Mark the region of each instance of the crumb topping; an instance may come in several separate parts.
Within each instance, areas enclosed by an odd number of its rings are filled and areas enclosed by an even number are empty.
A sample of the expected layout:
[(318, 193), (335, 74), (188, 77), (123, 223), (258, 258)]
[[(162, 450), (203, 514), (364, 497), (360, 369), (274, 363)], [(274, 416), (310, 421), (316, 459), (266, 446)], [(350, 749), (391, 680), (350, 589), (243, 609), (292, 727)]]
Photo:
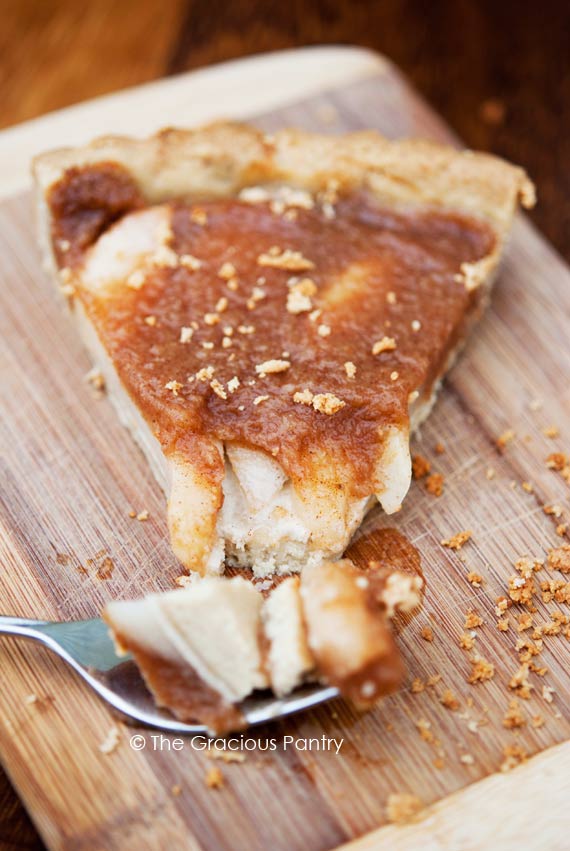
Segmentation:
[(287, 371), (291, 365), (290, 361), (279, 359), (271, 359), (255, 366), (255, 370), (259, 376), (263, 377), (268, 374), (275, 374)]
[(396, 349), (396, 342), (394, 338), (385, 336), (383, 338), (375, 342), (372, 347), (372, 354), (377, 355), (387, 351), (392, 351)]
[(306, 271), (314, 268), (314, 263), (310, 260), (304, 257), (301, 252), (289, 249), (281, 249), (277, 246), (272, 246), (267, 253), (263, 253), (258, 256), (257, 261), (258, 265), (262, 266), (291, 271)]

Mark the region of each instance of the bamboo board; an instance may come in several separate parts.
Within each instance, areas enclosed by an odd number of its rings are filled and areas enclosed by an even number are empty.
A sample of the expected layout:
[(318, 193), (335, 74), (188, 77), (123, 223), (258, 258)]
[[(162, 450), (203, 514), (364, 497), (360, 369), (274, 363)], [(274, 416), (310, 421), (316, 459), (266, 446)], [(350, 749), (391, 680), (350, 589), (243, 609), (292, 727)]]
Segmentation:
[[(142, 731), (147, 747), (137, 752), (128, 745), (134, 731), (122, 726), (119, 747), (107, 756), (98, 749), (116, 719), (62, 664), (41, 648), (4, 639), (0, 644), (0, 752), (5, 766), (49, 848), (186, 849), (329, 849), (384, 825), (386, 797), (392, 792), (411, 792), (431, 805), (479, 781), (477, 790), (494, 783), (506, 745), (518, 744), (530, 755), (570, 738), (570, 642), (561, 636), (548, 637), (537, 661), (550, 669), (543, 679), (531, 673), (532, 699), (520, 702), (528, 723), (519, 731), (504, 730), (501, 720), (513, 695), (506, 685), (518, 666), (515, 616), (508, 634), (496, 629), (495, 598), (504, 593), (514, 560), (526, 553), (538, 556), (562, 542), (543, 506), (558, 502), (569, 513), (569, 485), (544, 464), (547, 454), (568, 445), (570, 425), (570, 275), (565, 265), (522, 217), (517, 223), (492, 306), (445, 385), (437, 407), (414, 445), (446, 478), (444, 494), (436, 499), (416, 482), (396, 519), (372, 515), (355, 550), (363, 558), (374, 556), (373, 530), (396, 524), (421, 550), (428, 588), (425, 610), (400, 637), (409, 673), (408, 687), (361, 718), (340, 701), (295, 718), (251, 731), (250, 738), (276, 740), (276, 751), (252, 751), (242, 764), (213, 763), (188, 741), (176, 752), (167, 736), (156, 749), (148, 731)], [(70, 321), (62, 313), (43, 274), (33, 232), (31, 198), (26, 192), (0, 202), (0, 351), (1, 375), (0, 612), (32, 617), (66, 619), (94, 616), (107, 600), (171, 588), (180, 570), (168, 548), (163, 498), (144, 461), (104, 399), (96, 399), (82, 378), (90, 367)], [(302, 101), (299, 92), (272, 112), (251, 117), (265, 130), (293, 124), (330, 133), (373, 126), (391, 137), (418, 135), (450, 140), (448, 130), (383, 60), (371, 72), (368, 53), (366, 71), (342, 85), (337, 68), (332, 89), (321, 79), (321, 91)], [(469, 685), (470, 660), (458, 642), (469, 607), (483, 616), (475, 648), (496, 666), (493, 680)], [(343, 738), (340, 753), (284, 748), (284, 735), (300, 741), (323, 738)], [(473, 529), (473, 539), (457, 554), (442, 548), (439, 541), (463, 529)], [(208, 789), (204, 777), (214, 764), (222, 768), (224, 787)], [(454, 713), (438, 702), (444, 688), (451, 688), (462, 704)], [(442, 681), (415, 694), (409, 683), (438, 674)], [(495, 439), (509, 428), (517, 435), (501, 455)], [(476, 589), (465, 578), (470, 569), (484, 575), (485, 585)], [(420, 737), (417, 722), (429, 722), (436, 744)], [(504, 777), (515, 795), (518, 773), (530, 770), (533, 763)], [(144, 524), (129, 518), (130, 509), (150, 511)], [(148, 100), (149, 111), (160, 117), (159, 91)], [(562, 436), (549, 440), (541, 429), (558, 424)], [(258, 67), (261, 81), (271, 75), (271, 57)], [(569, 765), (567, 747), (561, 747), (556, 765)], [(542, 698), (542, 685), (555, 688), (552, 703)], [(541, 714), (547, 723), (535, 730), (529, 718)], [(429, 624), (435, 640), (426, 643), (420, 631)], [(123, 114), (137, 100), (124, 93)], [(480, 848), (475, 828), (466, 847)], [(438, 441), (447, 447), (443, 456), (433, 452)], [(540, 604), (537, 622), (551, 609)], [(521, 489), (522, 481), (532, 482), (533, 493)], [(25, 703), (28, 694), (38, 695), (37, 703)]]

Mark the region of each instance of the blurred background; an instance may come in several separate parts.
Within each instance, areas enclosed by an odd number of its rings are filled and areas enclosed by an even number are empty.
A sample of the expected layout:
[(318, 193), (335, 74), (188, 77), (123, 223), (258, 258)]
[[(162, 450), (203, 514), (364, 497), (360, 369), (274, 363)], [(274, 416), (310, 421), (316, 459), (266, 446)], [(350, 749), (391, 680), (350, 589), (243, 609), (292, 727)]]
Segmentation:
[[(492, 151), (524, 166), (537, 184), (540, 203), (531, 217), (556, 247), (570, 262), (570, 2), (520, 0), (375, 0), (149, 0), (0, 0), (0, 129), (71, 104), (143, 82), (256, 53), (316, 44), (353, 44), (371, 48), (391, 58), (469, 147)], [(0, 770), (0, 851), (43, 847), (7, 780)]]
[(377, 50), (395, 62), (470, 147), (493, 151), (523, 165), (537, 183), (540, 203), (532, 218), (559, 250), (570, 260), (570, 97), (570, 4), (567, 0), (535, 2), (520, 0), (431, 0), (288, 0), (90, 0), (0, 0), (0, 127), (18, 123), (48, 111), (138, 83), (261, 52), (322, 43), (357, 44)]

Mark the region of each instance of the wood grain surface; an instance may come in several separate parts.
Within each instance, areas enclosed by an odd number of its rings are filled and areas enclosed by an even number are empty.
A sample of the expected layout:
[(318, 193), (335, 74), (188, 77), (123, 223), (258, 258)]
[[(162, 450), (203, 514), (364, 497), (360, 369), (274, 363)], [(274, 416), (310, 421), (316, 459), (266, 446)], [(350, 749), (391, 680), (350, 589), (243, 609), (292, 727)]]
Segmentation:
[[(516, 618), (505, 635), (495, 628), (494, 599), (505, 592), (513, 561), (525, 553), (539, 556), (562, 540), (542, 506), (559, 502), (568, 515), (568, 485), (544, 464), (548, 454), (568, 442), (570, 345), (567, 330), (570, 295), (570, 273), (526, 221), (519, 219), (492, 307), (447, 383), (437, 407), (416, 446), (447, 479), (443, 496), (435, 498), (416, 482), (398, 518), (370, 517), (353, 553), (359, 558), (374, 556), (373, 529), (396, 523), (422, 551), (428, 587), (425, 611), (400, 637), (409, 672), (408, 688), (361, 718), (340, 701), (289, 721), (253, 731), (254, 738), (277, 737), (277, 752), (253, 752), (243, 764), (212, 763), (187, 743), (181, 752), (153, 750), (149, 731), (143, 752), (129, 749), (130, 730), (123, 726), (117, 751), (107, 756), (98, 750), (115, 719), (64, 666), (41, 648), (5, 640), (0, 646), (0, 664), (5, 685), (0, 696), (4, 724), (0, 732), (1, 757), (47, 844), (53, 848), (330, 848), (384, 824), (387, 795), (411, 791), (429, 805), (500, 768), (506, 747), (517, 744), (529, 755), (570, 737), (568, 665), (570, 645), (561, 635), (547, 638), (539, 661), (550, 669), (543, 679), (531, 673), (532, 697), (520, 703), (527, 723), (519, 730), (505, 730), (501, 720), (513, 695), (507, 683), (518, 668)], [(2, 395), (3, 486), (0, 505), (1, 611), (56, 619), (92, 616), (106, 600), (170, 587), (179, 570), (167, 545), (163, 500), (141, 456), (116, 421), (107, 401), (95, 399), (82, 379), (89, 365), (69, 321), (62, 313), (41, 270), (31, 220), (29, 196), (0, 204)], [(444, 127), (392, 71), (255, 120), (266, 129), (289, 124), (334, 131), (374, 126), (391, 136), (414, 135), (448, 138)], [(470, 686), (470, 657), (458, 644), (469, 607), (483, 616), (475, 648), (496, 666), (492, 681)], [(282, 737), (319, 738), (323, 735), (344, 739), (340, 755), (284, 749)], [(441, 547), (440, 540), (469, 527), (474, 537), (458, 555)], [(204, 777), (213, 764), (220, 765), (226, 782), (221, 790), (208, 789)], [(445, 688), (451, 688), (462, 705), (457, 712), (439, 703)], [(442, 680), (416, 694), (409, 687), (413, 679), (437, 676)], [(502, 455), (494, 441), (508, 428), (517, 434)], [(112, 558), (113, 572), (105, 581), (97, 576), (102, 558)], [(466, 581), (470, 569), (483, 574), (486, 583), (478, 590)], [(144, 524), (127, 517), (130, 508), (151, 512)], [(561, 438), (548, 439), (541, 430), (554, 423), (561, 427)], [(542, 685), (555, 688), (552, 703), (542, 697)], [(420, 637), (425, 625), (433, 629), (432, 643)], [(542, 715), (545, 725), (535, 729), (529, 719)], [(521, 481), (533, 482), (532, 494), (521, 489)], [(447, 447), (444, 455), (434, 454), (439, 440)], [(545, 607), (539, 604), (538, 623), (546, 619)], [(25, 703), (31, 692), (39, 697), (37, 703)], [(543, 399), (540, 411), (530, 403)]]

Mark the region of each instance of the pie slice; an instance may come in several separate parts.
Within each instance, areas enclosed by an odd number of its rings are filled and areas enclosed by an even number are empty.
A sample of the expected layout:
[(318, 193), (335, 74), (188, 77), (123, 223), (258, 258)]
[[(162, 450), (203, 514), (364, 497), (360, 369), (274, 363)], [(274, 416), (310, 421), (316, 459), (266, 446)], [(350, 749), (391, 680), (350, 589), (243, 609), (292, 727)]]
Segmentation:
[(264, 598), (254, 585), (243, 578), (205, 577), (185, 589), (149, 596), (137, 601), (111, 602), (103, 612), (121, 652), (131, 652), (158, 704), (171, 710), (183, 721), (202, 721), (218, 734), (245, 726), (239, 703), (255, 690), (269, 688), (280, 698), (304, 682), (314, 680), (333, 685), (359, 708), (367, 708), (400, 686), (404, 668), (389, 622), (399, 612), (413, 612), (421, 602), (423, 578), (413, 570), (385, 568), (375, 565), (364, 571), (346, 559), (309, 566), (300, 577), (286, 577)]
[(120, 417), (146, 453), (155, 476), (168, 494), (168, 517), (173, 551), (189, 570), (220, 574), (225, 562), (253, 568), (255, 574), (289, 573), (339, 557), (367, 511), (378, 501), (388, 514), (398, 510), (410, 484), (409, 432), (427, 416), (442, 377), (485, 305), (519, 198), (526, 207), (533, 203), (533, 188), (522, 170), (490, 156), (464, 152), (422, 141), (391, 142), (371, 131), (334, 138), (287, 130), (270, 137), (246, 125), (220, 124), (193, 131), (167, 130), (147, 140), (103, 138), (86, 147), (45, 153), (34, 161), (42, 239), (46, 255)]

